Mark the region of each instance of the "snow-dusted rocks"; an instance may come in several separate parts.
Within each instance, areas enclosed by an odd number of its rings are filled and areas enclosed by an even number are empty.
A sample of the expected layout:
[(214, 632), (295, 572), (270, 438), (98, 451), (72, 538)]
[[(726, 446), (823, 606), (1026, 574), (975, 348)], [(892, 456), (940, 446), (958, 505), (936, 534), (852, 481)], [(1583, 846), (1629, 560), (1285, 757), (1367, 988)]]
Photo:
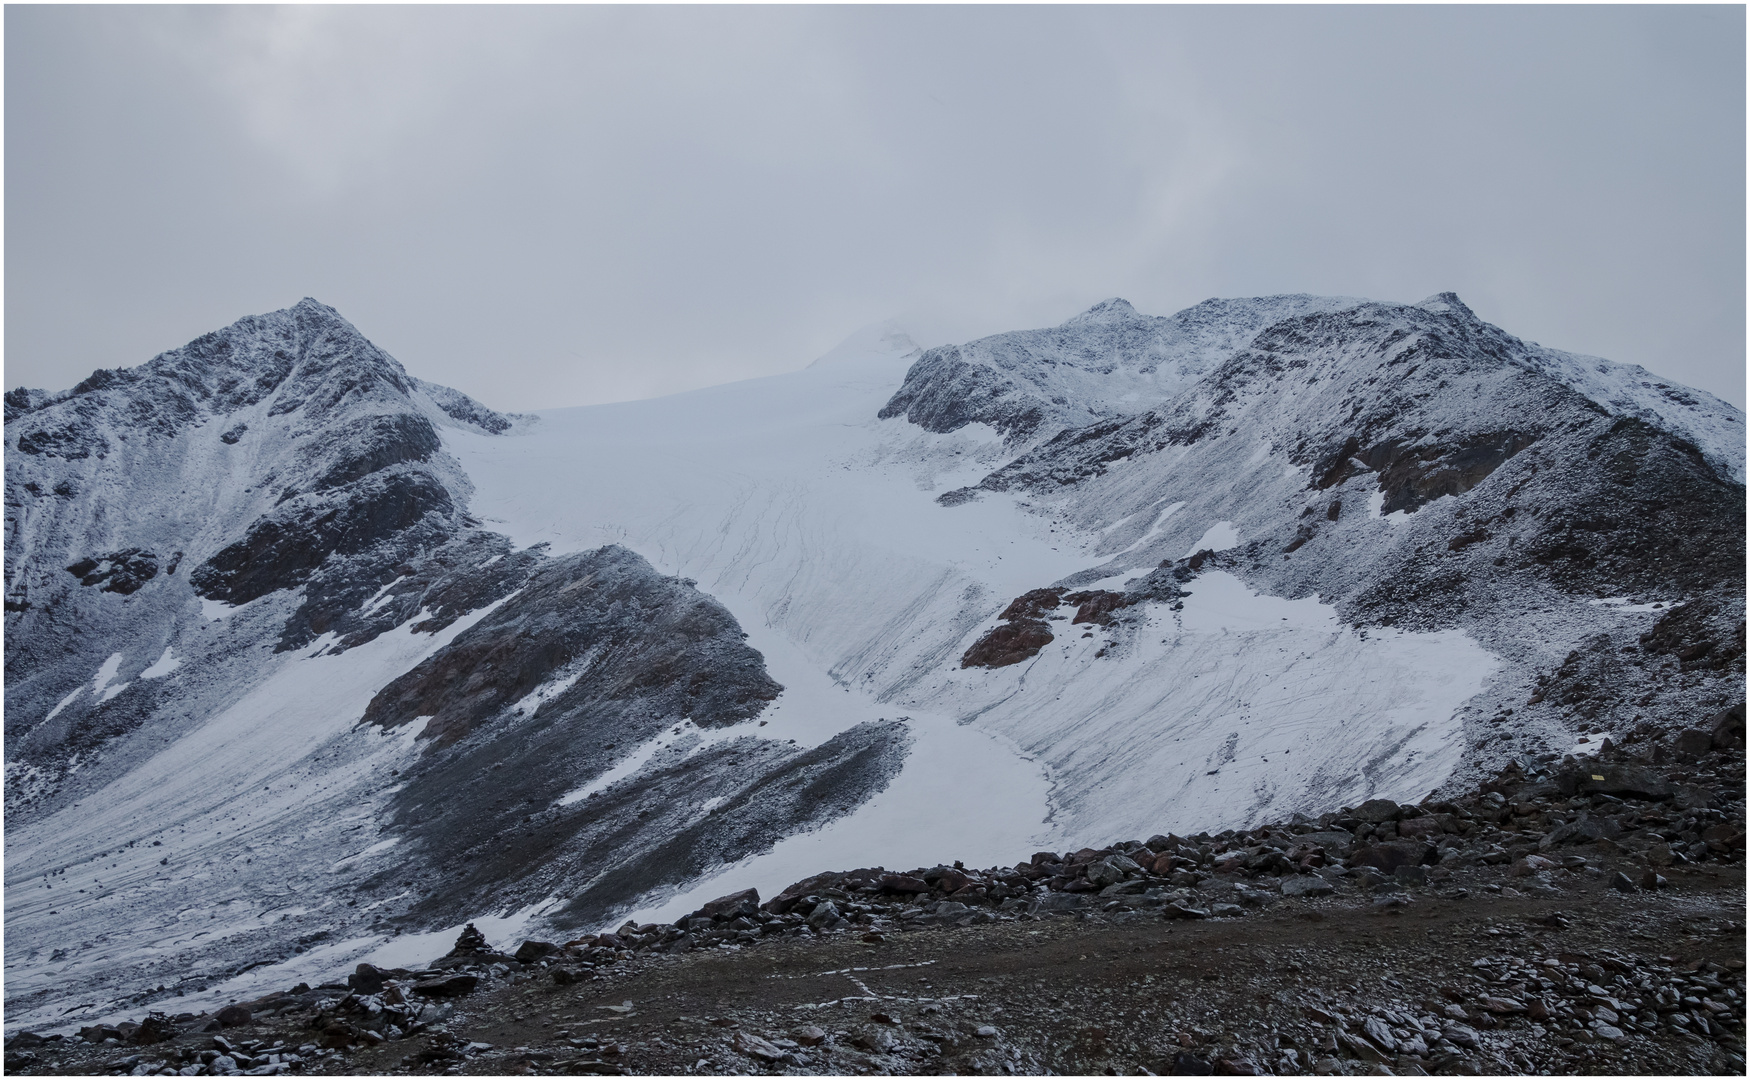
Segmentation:
[(712, 897), (800, 881), (845, 859), (897, 867), (1109, 844), (1114, 836), (1234, 827), (1453, 788), (1525, 751), (1586, 745), (1712, 714), (1744, 692), (1742, 415), (1640, 372), (1519, 342), (1444, 294), (1416, 306), (1297, 296), (1207, 302), (1162, 319), (1110, 300), (1059, 326), (922, 352), (894, 326), (871, 327), (802, 372), (647, 401), (512, 417), (416, 379), (314, 300), (237, 324), (133, 370), (99, 372), (73, 391), (7, 394), (7, 1011), (24, 1023), (97, 999), (66, 1023), (209, 992), (322, 980), (363, 960), (391, 968), (426, 962), (469, 921), (495, 937), (681, 918)]
[(1139, 315), (1125, 299), (1111, 298), (1055, 328), (1004, 333), (959, 346), (945, 346), (925, 352), (908, 373), (904, 384), (880, 410), (881, 418), (902, 416), (927, 430), (946, 434), (974, 422), (987, 424), (1017, 443), (1108, 417), (1130, 415), (1154, 407), (1203, 375), (1269, 325), (1296, 314), (1341, 309), (1358, 301), (1292, 295), (1246, 300), (1210, 300), (1167, 318)]
[[(9, 944), (17, 945), (13, 1004), (136, 984), (175, 986), (248, 952), (292, 956), (311, 942), (367, 933), (388, 911), (468, 914), (516, 895), (519, 906), (570, 901), (581, 920), (852, 808), (896, 772), (908, 736), (890, 725), (865, 726), (823, 746), (748, 740), (777, 686), (727, 610), (622, 548), (549, 559), (543, 547), (519, 549), (466, 514), (472, 485), (444, 444), (461, 432), (501, 440), (517, 423), (451, 390), (414, 380), (333, 311), (309, 299), (285, 311), (249, 318), (133, 369), (99, 372), (69, 393), (18, 391), (7, 396), (7, 828)], [(674, 766), (665, 788), (646, 779), (564, 807), (561, 825), (528, 843), (528, 796), (542, 790), (549, 803), (604, 774), (671, 724), (712, 733), (651, 763)], [(162, 921), (198, 907), (206, 921), (177, 934)], [(439, 699), (423, 716), (401, 715), (424, 687)], [(438, 872), (448, 884), (436, 896), (408, 885)], [(701, 826), (696, 806), (714, 797), (724, 812)], [(782, 787), (782, 798), (749, 796), (763, 783)]]
[[(247, 318), (132, 369), (100, 370), (69, 392), (13, 391), (6, 398), (7, 733), (9, 778), (24, 768), (33, 780), (7, 784), (10, 812), (27, 817), (51, 801), (76, 756), (88, 778), (105, 773), (93, 753), (166, 707), (201, 713), (197, 699), (210, 690), (224, 697), (251, 681), (240, 658), (236, 623), (214, 627), (210, 616), (261, 601), (276, 610), (278, 649), (301, 648), (399, 571), (463, 533), (468, 481), (442, 450), (438, 429), (504, 430), (510, 422), (451, 391), (424, 387), (330, 308), (307, 299), (288, 310)], [(111, 654), (122, 657), (116, 683), (134, 688), (115, 697), (73, 693)], [(133, 678), (172, 645), (186, 661), (183, 672), (158, 684)], [(209, 683), (211, 662), (238, 668)]]

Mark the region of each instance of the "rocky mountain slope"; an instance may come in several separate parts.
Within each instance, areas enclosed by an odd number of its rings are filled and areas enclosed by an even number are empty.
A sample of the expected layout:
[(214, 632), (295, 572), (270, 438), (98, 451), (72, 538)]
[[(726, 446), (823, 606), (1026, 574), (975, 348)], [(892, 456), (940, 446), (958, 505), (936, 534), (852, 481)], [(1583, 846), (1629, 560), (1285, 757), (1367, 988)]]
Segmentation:
[[(620, 546), (550, 558), (542, 547), (518, 549), (466, 513), (472, 486), (443, 442), (461, 430), (496, 439), (517, 424), (451, 390), (415, 380), (330, 309), (308, 299), (292, 309), (242, 321), (134, 369), (98, 373), (65, 395), (16, 390), (7, 398), (7, 804), (9, 1009), (57, 1011), (70, 994), (166, 996), (261, 961), (297, 956), (314, 943), (467, 918), (488, 907), (531, 908), (564, 893), (556, 920), (580, 924), (847, 810), (883, 787), (903, 756), (907, 735), (892, 725), (868, 724), (806, 748), (750, 737), (780, 687), (724, 607)], [(663, 735), (668, 744), (631, 783), (585, 791), (631, 748)], [(717, 799), (719, 812), (699, 821), (698, 799)]]
[[(1038, 608), (1035, 618), (1076, 596), (1075, 587), (1173, 565), (1181, 582), (1212, 569), (1231, 571), (1268, 595), (1329, 602), (1351, 626), (1461, 632), (1509, 663), (1488, 694), (1473, 698), (1465, 738), (1474, 748), (1535, 749), (1587, 732), (1619, 732), (1739, 696), (1742, 659), (1743, 441), (1735, 409), (1678, 390), (1650, 405), (1632, 392), (1645, 373), (1596, 363), (1583, 372), (1478, 320), (1455, 296), (1444, 294), (1420, 305), (1361, 304), (1279, 320), (1191, 386), (1147, 413), (1112, 417), (1057, 433), (973, 484), (938, 497), (949, 508), (994, 493), (1023, 493), (1067, 526), (1103, 538), (1092, 554), (1111, 557), (1061, 581), (1063, 599)], [(1143, 616), (1120, 617), (1107, 649), (1135, 647)], [(1195, 533), (1213, 519), (1228, 527), (1209, 553)], [(1625, 611), (1666, 612), (1655, 630), (1622, 619)], [(1132, 607), (1137, 598), (1109, 594), (1107, 612)], [(907, 379), (925, 394), (930, 376), (914, 369)], [(1580, 390), (1605, 386), (1621, 389), (1593, 400)], [(921, 398), (902, 389), (889, 407)], [(1647, 646), (1676, 635), (1685, 643)]]
[(361, 965), (342, 982), (295, 985), (219, 1008), (84, 1026), (76, 1038), (20, 1033), (8, 1044), (8, 1071), (216, 1075), (240, 1069), (311, 1073), (784, 1074), (1297, 1074), (1742, 1073), (1744, 1057), (1743, 908), (1743, 707), (1684, 733), (1676, 749), (1645, 747), (1515, 765), (1476, 791), (1406, 806), (1385, 799), (1241, 832), (1157, 836), (1073, 852), (1040, 851), (1010, 867), (869, 868), (814, 874), (765, 901), (752, 889), (718, 898), (671, 924), (636, 924), (566, 942), (493, 942), (469, 925), (448, 952), (407, 970)]
[(1416, 306), (1297, 296), (1208, 302), (1162, 319), (1113, 299), (1056, 327), (921, 352), (893, 326), (873, 327), (801, 372), (648, 401), (512, 417), (415, 378), (315, 300), (238, 323), (130, 370), (100, 371), (70, 392), (7, 394), (7, 1024), (63, 1023), (325, 977), (360, 962), (404, 967), (472, 921), (501, 937), (674, 921), (710, 897), (752, 887), (771, 893), (858, 853), (866, 866), (1012, 858), (1014, 850), (1101, 848), (1116, 836), (1232, 828), (1462, 788), (1518, 759), (1627, 740), (1649, 748), (1744, 697), (1743, 414), (1642, 371), (1520, 342), (1444, 294)]

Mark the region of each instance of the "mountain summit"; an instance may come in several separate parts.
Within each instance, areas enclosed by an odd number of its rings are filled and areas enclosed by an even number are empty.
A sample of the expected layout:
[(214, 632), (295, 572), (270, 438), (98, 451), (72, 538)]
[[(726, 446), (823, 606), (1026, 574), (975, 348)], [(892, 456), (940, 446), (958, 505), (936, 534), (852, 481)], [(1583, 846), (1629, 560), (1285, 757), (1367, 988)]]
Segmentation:
[(1115, 297), (1099, 303), (1066, 321), (1063, 326), (1068, 327), (1099, 323), (1111, 323), (1139, 317), (1137, 313), (1129, 301)]
[(6, 394), (7, 985), (9, 1022), (66, 1026), (145, 1006), (174, 1013), (203, 1000), (429, 960), (470, 924), (564, 941), (624, 923), (685, 918), (706, 900), (754, 887), (768, 894), (832, 868), (1012, 861), (1017, 850), (1076, 850), (1183, 828), (1221, 831), (1472, 786), (1508, 763), (1610, 741), (1648, 754), (1744, 694), (1744, 416), (1732, 406), (1639, 369), (1524, 342), (1444, 293), (1414, 305), (1300, 295), (1211, 300), (1160, 318), (1112, 298), (1063, 323), (920, 350), (891, 324), (868, 328), (802, 371), (658, 399), (511, 417), (416, 377), (315, 300), (240, 321), (131, 369), (97, 372), (73, 389)]

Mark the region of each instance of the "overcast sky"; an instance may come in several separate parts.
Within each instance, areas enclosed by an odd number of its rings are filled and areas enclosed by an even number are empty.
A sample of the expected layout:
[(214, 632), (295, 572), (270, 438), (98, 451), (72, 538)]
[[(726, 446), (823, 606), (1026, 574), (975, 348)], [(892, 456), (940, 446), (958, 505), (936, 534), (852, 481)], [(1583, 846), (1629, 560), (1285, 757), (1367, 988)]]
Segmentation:
[(1164, 315), (1206, 298), (1301, 291), (1407, 301), (1454, 289), (1484, 318), (1541, 343), (1636, 363), (1745, 405), (1745, 10), (1741, 7), (990, 8), (193, 8), (8, 6), (5, 13), (5, 386), (67, 387), (97, 367), (131, 366), (237, 318), (318, 297), (420, 375), (514, 410), (642, 397), (800, 367), (861, 326), (891, 316), (926, 346), (1060, 321), (1108, 295)]

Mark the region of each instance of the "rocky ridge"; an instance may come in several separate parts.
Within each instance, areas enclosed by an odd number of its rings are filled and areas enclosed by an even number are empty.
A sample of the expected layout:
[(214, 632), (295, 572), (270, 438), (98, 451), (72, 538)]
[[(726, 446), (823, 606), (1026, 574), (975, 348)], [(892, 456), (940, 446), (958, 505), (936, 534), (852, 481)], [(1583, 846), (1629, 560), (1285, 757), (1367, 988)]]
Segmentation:
[[(1725, 661), (1699, 678), (1663, 678), (1648, 663), (1620, 611), (1680, 609), (1662, 625), (1698, 624), (1673, 656), (1693, 649), (1735, 656), (1744, 623), (1742, 415), (1684, 392), (1655, 408), (1637, 395), (1655, 393), (1642, 372), (1554, 353), (1484, 323), (1450, 293), (1417, 305), (1361, 303), (1288, 315), (1263, 327), (1164, 401), (1134, 414), (1109, 416), (1042, 437), (978, 483), (939, 496), (947, 511), (999, 492), (1016, 496), (1061, 525), (1102, 536), (1095, 566), (1041, 587), (1065, 596), (1098, 582), (1175, 567), (1181, 581), (1206, 522), (1224, 522), (1240, 540), (1230, 548), (1193, 554), (1269, 595), (1329, 602), (1352, 626), (1465, 631), (1508, 665), (1465, 720), (1468, 765), (1454, 779), (1467, 784), (1513, 755), (1563, 746), (1577, 734), (1644, 728), (1743, 699), (1741, 667)], [(1004, 615), (968, 653), (973, 663), (998, 638), (1016, 634), (1021, 648), (997, 647), (1005, 665), (1037, 653), (1051, 636)], [(938, 381), (920, 362), (888, 409), (927, 410)], [(1559, 699), (1537, 688), (1562, 679), (1578, 660), (1590, 668), (1579, 693)]]
[[(419, 382), (330, 308), (308, 298), (290, 309), (241, 320), (132, 369), (100, 370), (66, 393), (16, 389), (6, 395), (7, 801), (10, 813), (27, 818), (66, 802), (107, 771), (88, 768), (103, 746), (138, 729), (197, 672), (232, 666), (237, 644), (210, 633), (213, 615), (266, 599), (277, 606), (290, 600), (274, 647), (282, 652), (305, 647), (398, 575), (397, 568), (458, 543), (473, 527), (464, 510), (472, 487), (441, 444), (441, 428), (502, 432), (513, 422), (451, 390)], [(76, 692), (114, 654), (113, 686), (134, 691), (121, 697)], [(393, 625), (354, 619), (346, 645), (360, 644)], [(182, 673), (160, 682), (153, 661), (175, 655)]]
[[(502, 901), (519, 908), (564, 895), (555, 923), (575, 926), (845, 813), (887, 785), (910, 742), (901, 725), (865, 725), (808, 748), (756, 737), (757, 717), (781, 691), (733, 616), (690, 581), (660, 574), (636, 553), (613, 545), (553, 558), (543, 545), (519, 548), (468, 514), (472, 486), (444, 439), (505, 436), (532, 420), (495, 413), (455, 391), (415, 379), (330, 308), (308, 299), (287, 310), (248, 318), (132, 369), (99, 372), (64, 394), (19, 390), (7, 395), (7, 606), (8, 1008), (56, 1010), (59, 996), (166, 999), (225, 971), (299, 954), (323, 940), (417, 929)], [(147, 928), (200, 908), (228, 918), (167, 945)], [(638, 776), (579, 790), (655, 739), (665, 742)], [(245, 910), (296, 889), (311, 905), (267, 921)], [(394, 823), (390, 839), (359, 841), (360, 817)], [(49, 961), (82, 983), (40, 977)], [(719, 812), (698, 821), (697, 804), (713, 799)]]
[(1245, 300), (1212, 299), (1169, 317), (1143, 316), (1121, 298), (1107, 300), (1054, 328), (1003, 333), (958, 346), (945, 346), (925, 351), (908, 373), (905, 384), (878, 414), (883, 419), (902, 415), (925, 430), (946, 433), (975, 422), (990, 425), (1014, 445), (1026, 444), (1106, 417), (1129, 415), (1152, 407), (1196, 380), (1267, 326), (1297, 314), (1341, 309), (1359, 301), (1296, 294)]

